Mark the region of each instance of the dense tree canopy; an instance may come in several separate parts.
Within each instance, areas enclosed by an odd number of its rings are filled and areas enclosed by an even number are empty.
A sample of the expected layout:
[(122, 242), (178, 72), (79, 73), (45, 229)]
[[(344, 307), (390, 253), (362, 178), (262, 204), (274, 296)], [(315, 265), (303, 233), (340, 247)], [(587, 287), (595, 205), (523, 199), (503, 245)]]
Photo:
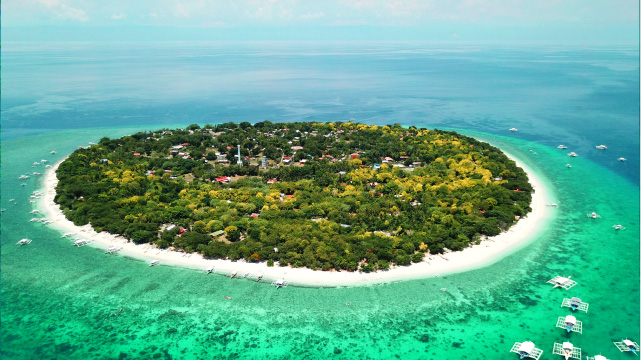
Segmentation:
[(497, 235), (530, 211), (532, 188), (524, 171), (498, 149), (480, 141), (452, 132), (392, 126), (375, 126), (353, 123), (299, 123), (277, 124), (266, 121), (252, 125), (248, 123), (199, 126), (195, 124), (183, 129), (143, 132), (117, 139), (103, 138), (98, 144), (76, 150), (59, 167), (56, 201), (69, 219), (78, 225), (90, 224), (97, 230), (122, 235), (137, 243), (153, 243), (162, 248), (172, 247), (214, 258), (242, 259), (324, 270), (372, 271), (421, 261), (426, 253), (441, 253), (448, 249), (456, 251), (478, 242), (483, 235)]

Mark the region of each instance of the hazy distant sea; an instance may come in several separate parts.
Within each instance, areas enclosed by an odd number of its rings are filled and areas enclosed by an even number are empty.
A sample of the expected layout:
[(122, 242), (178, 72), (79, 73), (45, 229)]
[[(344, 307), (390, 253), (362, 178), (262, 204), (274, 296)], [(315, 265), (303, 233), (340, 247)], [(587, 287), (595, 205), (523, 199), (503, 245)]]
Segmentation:
[[(626, 359), (611, 342), (627, 337), (639, 342), (639, 48), (490, 47), (394, 43), (109, 43), (2, 43), (2, 174), (1, 307), (0, 352), (5, 359), (157, 358), (388, 359), (512, 359), (518, 355), (507, 353), (515, 341), (533, 340), (550, 360), (553, 342), (571, 341), (591, 356), (601, 353), (609, 359)], [(168, 267), (154, 267), (120, 256), (108, 256), (90, 247), (75, 248), (55, 230), (31, 222), (29, 194), (43, 186), (36, 175), (19, 187), (18, 175), (45, 169), (31, 166), (34, 161), (59, 159), (78, 147), (106, 136), (119, 136), (142, 129), (232, 121), (347, 121), (351, 118), (367, 124), (399, 124), (454, 129), (492, 141), (533, 167), (552, 190), (560, 208), (552, 210), (556, 217), (531, 245), (489, 267), (461, 274), (368, 287), (324, 289), (290, 287), (276, 290), (268, 285)], [(570, 334), (554, 326), (558, 317), (570, 314), (561, 304), (564, 297), (579, 296), (591, 304), (588, 314), (575, 314), (584, 324), (583, 334)], [(570, 275), (580, 283), (570, 291), (552, 290), (544, 282), (556, 275)], [(21, 248), (14, 243), (25, 236), (35, 241)], [(603, 216), (594, 222), (585, 215), (594, 210)], [(622, 232), (610, 228), (616, 223), (628, 227)], [(568, 158), (567, 151), (577, 151), (579, 158)], [(594, 149), (598, 144), (608, 145), (608, 151)], [(560, 144), (568, 145), (568, 150), (555, 149)]]

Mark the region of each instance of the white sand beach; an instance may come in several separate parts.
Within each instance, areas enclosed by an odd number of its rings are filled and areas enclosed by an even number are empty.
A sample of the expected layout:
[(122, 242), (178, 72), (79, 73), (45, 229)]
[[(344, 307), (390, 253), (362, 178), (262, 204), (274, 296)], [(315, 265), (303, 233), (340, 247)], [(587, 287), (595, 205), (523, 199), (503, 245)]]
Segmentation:
[(145, 261), (160, 260), (159, 266), (165, 265), (186, 267), (203, 271), (213, 265), (215, 274), (227, 274), (235, 270), (241, 278), (246, 272), (253, 276), (262, 273), (264, 282), (270, 282), (275, 279), (284, 279), (294, 285), (320, 287), (351, 286), (365, 285), (410, 279), (425, 278), (465, 271), (489, 265), (521, 248), (534, 238), (549, 216), (546, 205), (550, 203), (550, 193), (532, 171), (512, 156), (506, 154), (527, 172), (529, 179), (535, 190), (531, 204), (532, 212), (520, 220), (506, 232), (463, 250), (442, 255), (428, 255), (423, 262), (408, 266), (394, 267), (389, 270), (370, 273), (346, 272), (327, 272), (285, 267), (267, 267), (265, 262), (259, 263), (249, 263), (242, 261), (233, 262), (229, 260), (209, 260), (196, 253), (190, 254), (160, 249), (150, 244), (137, 245), (120, 236), (116, 236), (105, 232), (96, 233), (90, 225), (79, 227), (67, 220), (58, 205), (54, 203), (55, 189), (57, 182), (56, 171), (59, 165), (64, 159), (57, 163), (45, 172), (44, 195), (40, 201), (45, 216), (53, 222), (51, 225), (61, 230), (61, 234), (66, 233), (74, 233), (76, 237), (92, 241), (89, 245), (101, 249), (106, 249), (112, 246), (122, 248), (118, 256), (127, 256)]

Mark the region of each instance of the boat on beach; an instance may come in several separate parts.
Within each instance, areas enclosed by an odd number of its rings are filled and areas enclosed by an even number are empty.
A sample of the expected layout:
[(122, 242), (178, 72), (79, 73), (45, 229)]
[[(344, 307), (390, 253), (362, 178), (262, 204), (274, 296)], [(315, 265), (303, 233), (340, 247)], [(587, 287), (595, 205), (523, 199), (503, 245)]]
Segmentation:
[(205, 270), (205, 273), (209, 274), (213, 272), (214, 270), (214, 266), (211, 266)]
[(160, 260), (154, 260), (150, 262), (149, 265), (150, 266), (155, 266), (160, 263)]

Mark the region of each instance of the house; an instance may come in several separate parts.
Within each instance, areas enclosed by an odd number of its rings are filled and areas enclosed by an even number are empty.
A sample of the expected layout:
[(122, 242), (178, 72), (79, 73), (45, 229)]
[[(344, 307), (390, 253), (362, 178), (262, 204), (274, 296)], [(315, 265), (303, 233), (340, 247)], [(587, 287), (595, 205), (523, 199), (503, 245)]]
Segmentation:
[(252, 213), (251, 216), (252, 218), (256, 218), (260, 216), (259, 215), (258, 213)]
[(217, 237), (223, 235), (225, 233), (224, 230), (220, 230), (213, 232), (209, 234), (212, 237)]
[(291, 149), (295, 151), (302, 150), (303, 150), (303, 147), (301, 146), (292, 146)]
[(136, 156), (140, 156), (140, 153), (136, 152), (134, 152), (133, 155)]
[(267, 184), (273, 184), (278, 182), (277, 179), (269, 179), (267, 182)]
[(382, 159), (382, 163), (389, 163), (394, 161), (395, 160), (390, 157), (383, 157)]
[(283, 157), (283, 161), (282, 159), (283, 164), (288, 165), (291, 163), (291, 158), (289, 157)]
[(177, 146), (172, 146), (171, 149), (174, 150), (179, 150), (183, 148), (183, 146), (181, 145), (175, 145)]
[(223, 177), (219, 177), (214, 180), (215, 182), (224, 183), (229, 183), (230, 181), (230, 177), (226, 176), (221, 176)]

